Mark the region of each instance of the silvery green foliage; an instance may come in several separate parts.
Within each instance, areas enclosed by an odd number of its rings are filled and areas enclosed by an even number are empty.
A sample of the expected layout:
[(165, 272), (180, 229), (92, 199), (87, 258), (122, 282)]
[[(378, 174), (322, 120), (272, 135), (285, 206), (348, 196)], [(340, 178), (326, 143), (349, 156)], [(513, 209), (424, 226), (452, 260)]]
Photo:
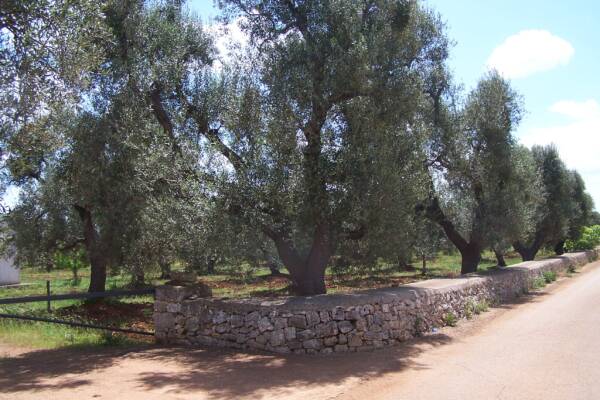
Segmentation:
[(51, 116), (67, 104), (74, 108), (81, 98), (81, 92), (90, 88), (91, 77), (103, 58), (102, 42), (109, 37), (101, 13), (103, 3), (94, 1), (81, 1), (61, 0), (53, 1), (7, 0), (0, 9), (0, 111), (0, 149), (3, 155), (2, 184), (23, 183), (30, 178), (39, 178), (42, 173), (47, 153), (55, 150), (60, 144), (51, 129)]
[(568, 238), (572, 240), (577, 240), (581, 234), (583, 227), (592, 225), (592, 215), (594, 208), (594, 203), (592, 198), (588, 192), (587, 194), (585, 183), (580, 174), (577, 171), (573, 170), (569, 172), (572, 203), (571, 212), (569, 216), (569, 227)]
[[(23, 193), (17, 206), (7, 217), (22, 260), (30, 266), (48, 266), (56, 251), (70, 251), (78, 247), (86, 247), (92, 264), (129, 270), (139, 277), (145, 271), (156, 269), (177, 261), (192, 266), (198, 254), (212, 254), (239, 259), (252, 249), (264, 247), (261, 235), (245, 233), (231, 222), (216, 196), (222, 171), (207, 175), (204, 167), (212, 164), (213, 154), (205, 153), (206, 143), (190, 132), (186, 106), (181, 101), (184, 93), (207, 93), (202, 99), (219, 99), (221, 88), (211, 86), (217, 79), (207, 72), (213, 56), (212, 40), (197, 19), (187, 16), (177, 2), (158, 2), (150, 4), (114, 1), (100, 4), (89, 17), (98, 25), (102, 35), (83, 26), (71, 24), (72, 33), (79, 41), (71, 44), (69, 58), (79, 52), (94, 51), (93, 60), (85, 64), (54, 63), (56, 70), (27, 72), (54, 73), (53, 81), (39, 84), (46, 92), (69, 86), (69, 96), (53, 96), (50, 112), (38, 112), (34, 106), (7, 132), (9, 179), (22, 187)], [(91, 218), (95, 238), (92, 244), (86, 242), (84, 225), (80, 210)], [(86, 82), (73, 82), (67, 78), (83, 70)], [(50, 25), (61, 23), (61, 15), (49, 12)], [(48, 98), (37, 99), (36, 108), (40, 104), (49, 110)], [(12, 112), (16, 106), (8, 103), (4, 106)], [(51, 8), (63, 3), (43, 4)], [(94, 47), (83, 45), (94, 40)]]
[[(393, 238), (405, 239), (414, 204), (422, 187), (423, 177), (419, 154), (422, 139), (418, 113), (423, 90), (423, 77), (430, 73), (431, 66), (443, 62), (447, 53), (447, 43), (437, 18), (413, 2), (303, 1), (289, 4), (283, 1), (252, 1), (222, 1), (227, 16), (243, 17), (242, 24), (250, 36), (248, 58), (238, 57), (226, 66), (233, 95), (221, 121), (219, 136), (236, 156), (224, 155), (231, 161), (230, 170), (223, 168), (223, 194), (242, 207), (239, 212), (279, 244), (280, 252), (292, 254), (285, 264), (300, 276), (310, 255), (317, 251), (315, 246), (323, 246), (319, 269), (325, 266), (337, 243), (347, 240), (362, 240), (371, 245)], [(380, 253), (390, 255), (391, 249)]]
[(482, 251), (487, 247), (504, 248), (519, 236), (530, 232), (535, 210), (539, 209), (544, 195), (535, 165), (527, 150), (517, 144), (513, 135), (522, 115), (521, 98), (497, 72), (489, 72), (467, 96), (464, 101), (456, 100), (458, 91), (452, 88), (447, 77), (440, 75), (430, 82), (429, 87), (432, 109), (432, 134), (429, 143), (429, 168), (432, 181), (429, 204), (425, 208), (427, 216), (441, 225), (449, 238), (463, 254), (463, 272), (475, 271)]
[(538, 207), (534, 215), (533, 223), (534, 229), (521, 237), (514, 247), (523, 254), (522, 247), (534, 255), (542, 247), (547, 246), (552, 247), (568, 238), (572, 235), (576, 237), (577, 233), (589, 218), (589, 214), (594, 205), (591, 199), (585, 192), (585, 187), (577, 174), (568, 171), (560, 157), (555, 146), (533, 146), (532, 151), (545, 196), (545, 201), (542, 207)]
[[(504, 225), (499, 220), (504, 218), (509, 208), (503, 198), (513, 196), (510, 185), (517, 185), (513, 159), (513, 153), (516, 147), (513, 135), (521, 117), (521, 106), (519, 97), (500, 76), (493, 73), (480, 81), (477, 87), (467, 98), (462, 114), (457, 157), (452, 160), (454, 167), (447, 170), (446, 177), (451, 198), (459, 200), (454, 202), (455, 212), (464, 237), (489, 243), (488, 235)], [(504, 229), (510, 229), (507, 224)]]
[(524, 146), (515, 145), (510, 156), (511, 168), (511, 179), (505, 182), (502, 190), (494, 200), (494, 208), (503, 213), (492, 220), (488, 230), (488, 235), (490, 246), (498, 250), (508, 250), (514, 241), (524, 236), (529, 236), (534, 233), (536, 224), (536, 217), (546, 205), (546, 193), (534, 159), (531, 151)]
[[(189, 164), (193, 162), (197, 154), (174, 142), (176, 138), (163, 130), (150, 106), (152, 74), (177, 73), (177, 66), (162, 66), (161, 51), (156, 60), (148, 59), (148, 45), (152, 36), (149, 28), (138, 29), (149, 23), (156, 13), (167, 13), (170, 7), (145, 8), (142, 2), (107, 2), (90, 11), (90, 19), (101, 26), (97, 29), (88, 29), (87, 25), (70, 24), (71, 35), (77, 39), (64, 50), (66, 59), (71, 59), (80, 53), (93, 52), (93, 60), (81, 65), (59, 62), (53, 51), (42, 66), (48, 70), (24, 72), (52, 75), (50, 82), (37, 81), (45, 91), (61, 89), (62, 96), (37, 97), (32, 100), (21, 96), (15, 104), (2, 104), (10, 111), (23, 116), (11, 125), (7, 133), (9, 178), (24, 189), (20, 202), (7, 218), (14, 233), (20, 256), (33, 265), (39, 265), (52, 259), (52, 252), (85, 246), (94, 271), (96, 263), (102, 269), (109, 265), (135, 266), (151, 264), (160, 257), (146, 249), (160, 249), (165, 237), (156, 234), (151, 247), (146, 232), (156, 232), (162, 218), (168, 219), (169, 214), (159, 215), (157, 210), (177, 212), (177, 207), (168, 201), (202, 195), (203, 191), (196, 182), (188, 179)], [(208, 40), (195, 40), (205, 36), (198, 25), (192, 38), (187, 32), (176, 32), (184, 40), (193, 41), (194, 51), (189, 54), (205, 61), (210, 50)], [(47, 3), (49, 26), (59, 26), (69, 19), (54, 9), (63, 3)], [(52, 40), (61, 43), (61, 30), (44, 32)], [(82, 19), (87, 16), (75, 4), (71, 9)], [(86, 82), (71, 79), (81, 69)], [(91, 221), (90, 229), (86, 229), (86, 221)], [(28, 100), (32, 107), (24, 108)], [(19, 58), (10, 61), (18, 64)]]
[[(24, 192), (17, 207), (7, 217), (22, 257), (36, 266), (49, 262), (54, 251), (85, 245), (92, 264), (126, 267), (139, 277), (144, 271), (177, 262), (202, 271), (215, 262), (227, 264), (255, 263), (275, 248), (302, 293), (310, 294), (324, 292), (323, 273), (333, 255), (354, 256), (364, 265), (393, 260), (412, 252), (425, 227), (414, 215), (414, 205), (430, 193), (464, 242), (473, 242), (476, 251), (530, 236), (548, 213), (545, 195), (553, 191), (544, 175), (542, 186), (536, 155), (517, 145), (512, 134), (521, 117), (520, 99), (503, 79), (492, 72), (463, 100), (452, 87), (445, 66), (448, 44), (440, 18), (414, 1), (222, 0), (222, 23), (239, 23), (248, 40), (231, 48), (228, 55), (219, 54), (214, 29), (207, 29), (177, 1), (79, 2), (65, 1), (8, 3), (2, 40), (0, 84), (4, 90), (0, 100), (5, 180), (22, 186)], [(572, 226), (580, 224), (588, 207), (581, 183), (574, 174), (567, 180), (580, 205), (563, 210)]]

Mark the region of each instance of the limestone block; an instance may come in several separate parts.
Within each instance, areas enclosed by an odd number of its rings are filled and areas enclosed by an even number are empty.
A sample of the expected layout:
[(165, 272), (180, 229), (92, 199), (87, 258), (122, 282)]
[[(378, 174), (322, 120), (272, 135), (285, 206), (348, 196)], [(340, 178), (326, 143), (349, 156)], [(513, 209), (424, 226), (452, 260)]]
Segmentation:
[(296, 337), (300, 340), (305, 341), (303, 340), (308, 340), (314, 338), (316, 335), (314, 331), (310, 329), (307, 329), (299, 331), (296, 333)]
[(175, 323), (175, 318), (173, 314), (169, 313), (154, 313), (154, 323), (156, 331), (165, 331), (174, 327)]
[(213, 315), (212, 322), (215, 324), (221, 324), (227, 321), (228, 320), (228, 316), (225, 312), (221, 311), (219, 311)]
[(319, 314), (321, 322), (325, 323), (330, 321), (331, 319), (331, 317), (328, 311), (320, 311)]
[(361, 346), (363, 342), (362, 335), (360, 334), (351, 334), (349, 335), (348, 336), (348, 346), (351, 347), (356, 347)]
[(354, 328), (353, 324), (349, 321), (341, 321), (339, 322), (338, 323), (338, 328), (341, 333), (347, 333), (353, 330)]
[(341, 321), (345, 319), (345, 313), (344, 309), (340, 307), (337, 307), (332, 310), (332, 319), (336, 320), (337, 321)]
[(303, 342), (302, 344), (305, 349), (320, 349), (321, 347), (321, 343), (319, 340), (315, 339), (311, 339)]
[(271, 331), (270, 339), (269, 341), (271, 345), (275, 347), (280, 346), (284, 344), (286, 340), (285, 338), (285, 334), (283, 329), (279, 329), (272, 332)]
[(274, 328), (270, 321), (268, 317), (264, 317), (259, 320), (257, 325), (260, 332), (270, 331), (274, 329)]
[(307, 324), (306, 317), (303, 315), (293, 315), (293, 316), (289, 318), (288, 324), (292, 327), (294, 327), (300, 329), (305, 329), (309, 326)]
[(306, 312), (306, 319), (308, 326), (308, 327), (312, 327), (316, 325), (321, 322), (320, 318), (319, 313), (318, 313), (314, 311), (310, 311)]
[(348, 346), (344, 344), (339, 344), (334, 347), (334, 351), (337, 352), (347, 352), (348, 350)]
[(296, 338), (296, 328), (294, 327), (288, 327), (284, 329), (284, 333), (286, 340), (290, 341)]
[(197, 317), (190, 317), (192, 318), (188, 318), (185, 322), (185, 329), (188, 333), (190, 332), (194, 333), (198, 330), (199, 326), (199, 318)]
[(335, 321), (331, 321), (329, 322), (316, 325), (315, 330), (317, 338), (318, 337), (322, 337), (333, 336), (338, 334), (338, 326)]

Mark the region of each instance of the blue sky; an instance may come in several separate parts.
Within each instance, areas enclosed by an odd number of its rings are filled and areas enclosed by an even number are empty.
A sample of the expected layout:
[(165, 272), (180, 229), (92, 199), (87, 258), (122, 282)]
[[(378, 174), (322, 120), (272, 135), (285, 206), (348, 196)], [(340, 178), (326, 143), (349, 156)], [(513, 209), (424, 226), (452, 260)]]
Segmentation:
[[(597, 77), (600, 52), (600, 2), (589, 0), (552, 1), (532, 0), (505, 0), (501, 2), (474, 0), (429, 0), (423, 2), (438, 12), (447, 23), (449, 37), (456, 42), (451, 54), (450, 65), (457, 80), (471, 89), (490, 65), (500, 70), (523, 96), (527, 113), (517, 132), (519, 138), (525, 145), (555, 143), (568, 167), (577, 169), (583, 176), (598, 208), (600, 208), (600, 92), (600, 81)], [(219, 14), (212, 0), (191, 0), (188, 5), (206, 21)]]
[[(546, 67), (526, 74), (509, 73), (514, 87), (523, 95), (527, 113), (516, 134), (525, 145), (555, 143), (568, 167), (577, 169), (584, 177), (589, 191), (595, 199), (596, 207), (600, 209), (600, 82), (598, 78), (598, 64), (600, 53), (600, 27), (597, 22), (600, 15), (600, 2), (589, 0), (552, 1), (530, 0), (508, 0), (496, 2), (465, 0), (431, 0), (425, 2), (438, 11), (447, 22), (449, 36), (457, 42), (451, 54), (450, 64), (457, 78), (468, 88), (473, 86), (483, 71), (492, 53), (510, 37), (515, 36), (503, 50), (498, 52), (500, 65), (526, 69), (527, 64), (536, 64), (536, 60)], [(531, 34), (531, 30), (546, 32), (550, 35)], [(521, 52), (513, 47), (520, 47), (531, 51)]]

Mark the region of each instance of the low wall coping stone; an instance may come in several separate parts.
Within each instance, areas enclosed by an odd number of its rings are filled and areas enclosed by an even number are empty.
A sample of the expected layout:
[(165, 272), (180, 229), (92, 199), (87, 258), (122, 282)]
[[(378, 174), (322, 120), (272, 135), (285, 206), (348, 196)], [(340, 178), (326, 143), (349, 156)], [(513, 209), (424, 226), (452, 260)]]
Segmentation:
[(555, 265), (559, 267), (566, 264), (575, 263), (582, 264), (587, 262), (598, 254), (598, 248), (594, 251), (571, 253), (542, 260), (523, 262), (512, 266), (479, 273), (474, 273), (456, 278), (440, 278), (421, 281), (395, 287), (372, 289), (340, 294), (327, 294), (303, 297), (299, 296), (291, 296), (265, 300), (260, 298), (197, 298), (189, 298), (190, 288), (167, 286), (157, 287), (157, 300), (161, 300), (162, 291), (171, 293), (178, 290), (181, 292), (180, 300), (215, 306), (225, 310), (241, 311), (266, 310), (295, 311), (309, 311), (340, 307), (348, 307), (370, 303), (384, 304), (400, 300), (414, 301), (419, 297), (429, 292), (445, 293), (461, 290), (467, 287), (482, 284), (496, 276), (519, 273), (529, 273), (533, 271)]
[(181, 282), (174, 282), (157, 288), (154, 315), (156, 340), (160, 343), (171, 343), (187, 345), (202, 345), (260, 350), (282, 353), (313, 354), (326, 354), (343, 351), (362, 351), (393, 345), (445, 325), (447, 316), (451, 314), (456, 318), (468, 318), (476, 304), (484, 301), (502, 302), (528, 291), (539, 277), (548, 272), (566, 271), (572, 266), (583, 265), (598, 256), (600, 248), (593, 251), (569, 254), (539, 261), (522, 263), (514, 266), (447, 279), (434, 279), (393, 287), (358, 291), (353, 293), (268, 299), (252, 298), (239, 299), (207, 298), (206, 286), (200, 283), (188, 285)]

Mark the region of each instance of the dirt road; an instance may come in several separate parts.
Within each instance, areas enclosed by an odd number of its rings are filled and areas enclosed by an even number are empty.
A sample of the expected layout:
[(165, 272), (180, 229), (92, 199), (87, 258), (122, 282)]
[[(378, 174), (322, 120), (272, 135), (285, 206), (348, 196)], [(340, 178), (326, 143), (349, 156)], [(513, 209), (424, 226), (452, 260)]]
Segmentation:
[(275, 398), (280, 399), (477, 399), (600, 399), (600, 261), (586, 267), (573, 278), (564, 278), (541, 293), (525, 297), (518, 303), (497, 308), (473, 320), (392, 349), (368, 353), (336, 355), (328, 357), (251, 355), (222, 350), (195, 350), (152, 347), (119, 349), (72, 349), (29, 351), (0, 344), (0, 399), (119, 399), (136, 400)]

